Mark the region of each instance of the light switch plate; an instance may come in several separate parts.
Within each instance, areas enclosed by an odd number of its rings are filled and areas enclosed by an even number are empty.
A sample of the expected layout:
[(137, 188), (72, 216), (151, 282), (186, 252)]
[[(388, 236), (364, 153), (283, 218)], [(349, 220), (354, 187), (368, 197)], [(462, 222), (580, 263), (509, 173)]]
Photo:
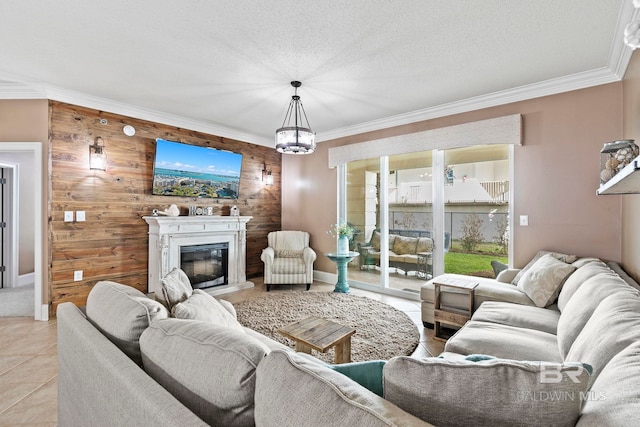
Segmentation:
[(72, 211), (64, 211), (64, 222), (73, 222), (74, 218), (74, 212)]
[(79, 271), (74, 271), (74, 281), (81, 281), (83, 278), (83, 271), (81, 270), (77, 270)]
[(76, 211), (76, 221), (81, 222), (85, 221), (85, 211)]
[(520, 226), (528, 226), (529, 224), (528, 219), (528, 215), (520, 215)]

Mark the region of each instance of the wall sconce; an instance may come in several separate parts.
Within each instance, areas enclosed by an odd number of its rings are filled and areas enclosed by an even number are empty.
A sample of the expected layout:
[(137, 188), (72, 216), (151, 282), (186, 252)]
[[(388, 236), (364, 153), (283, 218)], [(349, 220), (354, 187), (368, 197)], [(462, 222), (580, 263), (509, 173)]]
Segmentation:
[(272, 170), (267, 169), (266, 164), (265, 162), (263, 165), (262, 175), (262, 179), (263, 185), (272, 186), (273, 184), (273, 177), (271, 171)]
[(104, 142), (102, 137), (96, 137), (94, 144), (89, 146), (90, 160), (90, 170), (100, 170), (105, 171), (107, 162), (106, 154), (104, 150)]

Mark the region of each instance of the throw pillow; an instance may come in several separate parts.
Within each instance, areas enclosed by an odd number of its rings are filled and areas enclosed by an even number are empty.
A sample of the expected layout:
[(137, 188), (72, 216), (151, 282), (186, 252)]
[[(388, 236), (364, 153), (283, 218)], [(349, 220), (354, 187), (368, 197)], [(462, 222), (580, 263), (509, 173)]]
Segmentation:
[(380, 234), (378, 231), (374, 231), (370, 242), (371, 245), (375, 251), (380, 251)]
[(551, 254), (546, 254), (537, 260), (535, 264), (529, 268), (520, 280), (517, 287), (527, 295), (534, 302), (537, 307), (546, 307), (554, 302), (558, 295), (562, 285), (567, 277), (577, 269), (573, 266), (565, 263), (557, 259)]
[(416, 250), (418, 238), (412, 237), (396, 236), (392, 247), (390, 246), (391, 250), (398, 255), (411, 254), (416, 254)]
[(302, 258), (303, 256), (303, 251), (299, 250), (277, 250), (276, 252), (276, 256), (280, 258)]
[(590, 377), (588, 370), (580, 363), (529, 362), (500, 359), (494, 359), (475, 362), (437, 358), (418, 359), (403, 356), (390, 359), (383, 369), (384, 398), (415, 416), (438, 426), (466, 426), (476, 425), (505, 426), (574, 425), (579, 416), (582, 405), (581, 394), (587, 391)]
[(226, 327), (244, 332), (243, 328), (241, 325), (227, 309), (212, 296), (203, 290), (196, 289), (191, 296), (186, 301), (176, 304), (172, 310), (172, 316), (179, 319), (184, 319), (197, 320), (209, 322), (219, 326)]
[(169, 316), (167, 309), (160, 303), (152, 299), (133, 287), (109, 281), (100, 281), (92, 289), (87, 297), (86, 312), (87, 318), (111, 341), (134, 361), (140, 365), (142, 364), (139, 341), (140, 336), (150, 323), (158, 319), (163, 319)]
[(533, 259), (522, 269), (518, 272), (514, 278), (511, 283), (517, 285), (519, 281), (529, 268), (535, 264), (539, 258), (545, 255), (549, 254), (557, 259), (566, 263), (570, 264), (576, 261), (578, 257), (574, 255), (571, 255), (543, 250), (537, 252)]
[(170, 311), (174, 305), (184, 301), (191, 296), (193, 289), (187, 275), (180, 268), (175, 268), (170, 272), (161, 280), (163, 293), (165, 300)]
[(431, 238), (427, 237), (420, 237), (422, 238), (418, 238), (418, 241), (416, 249), (416, 253), (425, 252), (433, 252), (433, 241)]
[(345, 363), (346, 364), (326, 365), (332, 369), (345, 375), (354, 381), (376, 394), (382, 397), (383, 395), (383, 389), (382, 376), (383, 368), (386, 363), (384, 360), (373, 360), (372, 361)]

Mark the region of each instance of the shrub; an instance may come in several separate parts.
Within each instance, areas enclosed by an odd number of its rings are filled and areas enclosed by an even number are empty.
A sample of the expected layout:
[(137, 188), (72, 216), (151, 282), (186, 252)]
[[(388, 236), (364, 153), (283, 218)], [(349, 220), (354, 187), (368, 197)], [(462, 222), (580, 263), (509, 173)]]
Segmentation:
[(461, 238), (461, 244), (464, 250), (468, 252), (474, 252), (478, 244), (483, 242), (483, 236), (481, 230), (484, 221), (476, 214), (469, 214), (464, 217), (461, 224), (462, 237)]

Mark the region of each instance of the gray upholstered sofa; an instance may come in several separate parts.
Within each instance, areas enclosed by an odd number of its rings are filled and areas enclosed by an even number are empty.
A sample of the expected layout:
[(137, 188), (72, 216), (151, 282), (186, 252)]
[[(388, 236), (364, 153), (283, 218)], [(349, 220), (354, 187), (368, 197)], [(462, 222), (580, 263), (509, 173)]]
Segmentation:
[[(233, 317), (235, 312), (230, 304), (219, 301), (227, 314), (216, 313), (217, 322), (170, 318), (166, 307), (131, 287), (111, 282), (98, 282), (90, 293), (85, 311), (70, 303), (62, 303), (57, 308), (58, 343), (58, 426), (201, 426), (208, 425), (231, 426), (328, 426), (335, 425), (390, 426), (430, 426), (312, 356), (299, 354), (261, 334), (230, 322), (226, 315)], [(183, 310), (189, 311), (206, 299), (202, 292), (192, 291), (201, 299)]]
[(85, 313), (70, 302), (58, 306), (58, 422), (59, 426), (200, 425), (316, 426), (513, 425), (577, 425), (581, 426), (636, 425), (640, 408), (640, 293), (601, 261), (591, 260), (573, 271), (565, 281), (555, 309), (502, 302), (484, 302), (470, 321), (449, 340), (442, 355), (421, 360), (401, 355), (386, 362), (381, 375), (383, 398), (313, 357), (296, 353), (260, 334), (233, 324), (234, 308), (220, 301), (221, 311), (211, 318), (217, 321), (171, 319), (165, 306), (132, 288), (109, 282), (100, 282), (91, 290)]

